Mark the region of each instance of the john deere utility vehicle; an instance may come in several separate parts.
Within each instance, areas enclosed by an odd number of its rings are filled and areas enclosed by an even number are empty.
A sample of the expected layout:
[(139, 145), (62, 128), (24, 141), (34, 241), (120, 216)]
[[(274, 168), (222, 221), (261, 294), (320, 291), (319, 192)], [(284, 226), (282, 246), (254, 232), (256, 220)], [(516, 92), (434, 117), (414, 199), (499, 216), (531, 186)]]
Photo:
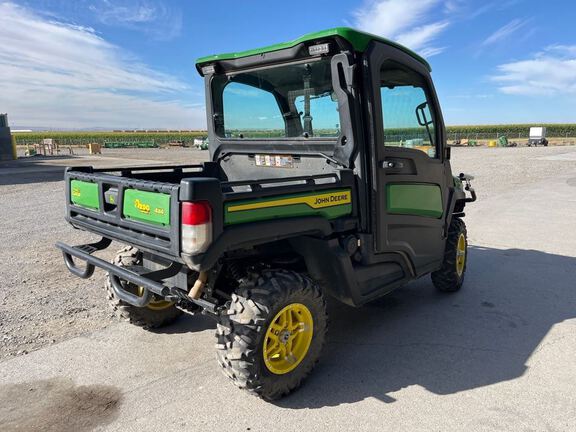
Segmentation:
[[(320, 358), (327, 328), (326, 295), (353, 306), (361, 306), (415, 279), (431, 274), (433, 283), (439, 291), (454, 292), (462, 287), (466, 270), (467, 244), (463, 208), (476, 197), (467, 176), (452, 177), (443, 119), (426, 60), (394, 42), (347, 28), (337, 28), (306, 35), (293, 41), (254, 50), (203, 57), (197, 61), (198, 72), (204, 77), (210, 161), (200, 165), (125, 168), (119, 169), (68, 168), (65, 175), (67, 219), (72, 226), (101, 236), (95, 243), (74, 246), (58, 243), (70, 272), (87, 279), (97, 266), (107, 271), (106, 291), (111, 304), (120, 316), (139, 326), (153, 328), (172, 323), (182, 312), (202, 312), (217, 319), (217, 356), (221, 367), (236, 385), (266, 399), (277, 399), (298, 387)], [(126, 244), (111, 264), (93, 255), (114, 241)]]

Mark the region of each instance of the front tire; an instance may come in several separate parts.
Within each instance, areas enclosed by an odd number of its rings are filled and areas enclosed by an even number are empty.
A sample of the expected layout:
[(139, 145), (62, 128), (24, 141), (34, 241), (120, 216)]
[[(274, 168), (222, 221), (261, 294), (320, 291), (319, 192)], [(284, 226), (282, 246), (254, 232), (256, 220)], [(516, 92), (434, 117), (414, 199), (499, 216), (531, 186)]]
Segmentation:
[(318, 285), (304, 275), (289, 271), (279, 270), (277, 271), (265, 271), (242, 286), (233, 294), (227, 315), (223, 317), (217, 327), (217, 358), (225, 374), (239, 387), (267, 400), (274, 400), (286, 395), (300, 386), (318, 361), (324, 344), (327, 327), (326, 303)]
[(453, 218), (450, 225), (447, 239), (442, 267), (431, 275), (434, 286), (440, 291), (445, 292), (455, 292), (460, 290), (463, 284), (464, 280), (467, 262), (467, 233), (465, 224), (463, 220), (459, 218)]
[[(115, 296), (110, 279), (110, 275), (107, 272), (105, 287), (109, 304), (117, 316), (121, 319), (129, 322), (134, 325), (149, 329), (159, 328), (173, 323), (183, 312), (176, 308), (174, 304), (163, 299), (154, 297), (148, 306), (144, 307), (137, 307), (122, 301)], [(128, 268), (135, 266), (142, 265), (142, 254), (136, 247), (128, 246), (119, 251), (112, 262), (116, 266)], [(125, 281), (120, 281), (124, 288), (133, 293), (141, 295), (141, 288)]]

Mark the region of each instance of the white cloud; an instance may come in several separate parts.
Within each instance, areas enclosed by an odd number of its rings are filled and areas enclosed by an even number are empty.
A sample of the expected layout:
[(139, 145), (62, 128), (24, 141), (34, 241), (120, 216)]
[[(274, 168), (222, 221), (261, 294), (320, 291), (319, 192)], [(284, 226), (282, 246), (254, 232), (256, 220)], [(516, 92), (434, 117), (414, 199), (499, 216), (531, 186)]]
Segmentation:
[(447, 0), (445, 3), (444, 7), (446, 11), (450, 13), (459, 12), (462, 8), (465, 0)]
[(452, 1), (428, 0), (379, 0), (369, 2), (361, 9), (354, 11), (354, 25), (362, 30), (394, 40), (408, 47), (425, 55), (430, 56), (442, 52), (444, 48), (436, 47), (430, 44), (450, 25), (449, 20), (435, 20), (430, 17), (438, 10), (440, 5), (444, 5), (446, 11), (453, 11), (456, 7), (456, 3)]
[(427, 42), (433, 39), (449, 25), (449, 23), (445, 21), (441, 22), (437, 22), (421, 26), (405, 33), (400, 34), (397, 39), (399, 43), (411, 47), (419, 47), (420, 50), (428, 48), (429, 49), (435, 49), (430, 47), (426, 47)]
[(495, 96), (491, 94), (480, 93), (478, 94), (465, 93), (463, 94), (457, 94), (451, 95), (448, 97), (459, 99), (485, 99), (492, 98)]
[(528, 20), (518, 19), (514, 19), (505, 25), (501, 27), (494, 32), (489, 36), (482, 42), (482, 46), (486, 46), (495, 44), (504, 40), (525, 26), (528, 22)]
[(97, 20), (106, 25), (122, 27), (147, 33), (159, 40), (168, 40), (179, 35), (182, 28), (182, 15), (180, 11), (171, 8), (165, 3), (160, 0), (92, 0), (87, 8), (89, 9)]
[(419, 54), (424, 57), (427, 58), (437, 55), (445, 51), (447, 47), (426, 47), (421, 50), (420, 50)]
[(553, 52), (564, 57), (566, 56), (569, 57), (576, 58), (576, 45), (567, 45), (555, 44), (557, 45), (552, 45), (547, 47), (544, 51)]
[(192, 92), (187, 84), (167, 74), (156, 71), (140, 63), (95, 33), (93, 29), (49, 20), (19, 6), (9, 3), (0, 3), (0, 76), (2, 80), (2, 90), (0, 94), (0, 110), (9, 112), (13, 125), (59, 127), (153, 127), (186, 128), (201, 127), (204, 123), (202, 110), (179, 100), (182, 94)]
[(500, 91), (507, 94), (526, 95), (547, 95), (552, 96), (557, 95), (576, 94), (576, 46), (554, 45), (535, 55), (530, 59), (511, 62), (498, 66), (498, 74), (492, 76), (491, 80), (497, 83)]
[(493, 1), (486, 0), (479, 2), (480, 1), (460, 0), (444, 0), (444, 12), (450, 15), (451, 18), (456, 21), (468, 21), (473, 20), (481, 16), (492, 12), (496, 13), (507, 10), (526, 0), (491, 0)]

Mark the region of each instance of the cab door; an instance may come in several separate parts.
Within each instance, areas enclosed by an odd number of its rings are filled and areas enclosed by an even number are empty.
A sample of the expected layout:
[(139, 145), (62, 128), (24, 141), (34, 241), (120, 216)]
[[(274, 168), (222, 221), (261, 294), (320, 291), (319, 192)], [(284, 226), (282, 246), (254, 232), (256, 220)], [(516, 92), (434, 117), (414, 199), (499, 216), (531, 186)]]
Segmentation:
[(375, 253), (380, 254), (393, 252), (403, 254), (412, 263), (415, 274), (420, 275), (439, 268), (443, 257), (445, 242), (445, 223), (449, 187), (443, 152), (444, 144), (444, 126), (428, 70), (421, 62), (397, 48), (375, 42), (367, 52), (371, 83), (369, 93), (372, 116), (372, 137), (374, 194), (372, 203), (375, 210)]

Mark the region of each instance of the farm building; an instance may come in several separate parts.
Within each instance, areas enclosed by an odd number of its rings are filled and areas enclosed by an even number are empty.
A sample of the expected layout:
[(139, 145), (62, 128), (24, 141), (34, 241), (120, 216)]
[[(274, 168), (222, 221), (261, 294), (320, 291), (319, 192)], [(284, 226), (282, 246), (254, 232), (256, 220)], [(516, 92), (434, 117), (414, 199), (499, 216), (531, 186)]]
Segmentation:
[(7, 114), (0, 114), (0, 161), (11, 160), (16, 159), (15, 151), (15, 147), (14, 147), (11, 133), (10, 128), (8, 125), (8, 119)]

